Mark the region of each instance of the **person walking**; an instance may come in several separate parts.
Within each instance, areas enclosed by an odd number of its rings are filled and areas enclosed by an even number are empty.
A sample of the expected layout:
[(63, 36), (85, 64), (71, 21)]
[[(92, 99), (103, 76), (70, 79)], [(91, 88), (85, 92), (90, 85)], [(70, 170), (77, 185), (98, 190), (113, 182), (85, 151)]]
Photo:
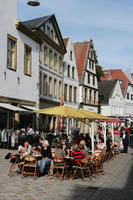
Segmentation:
[(123, 129), (122, 132), (122, 137), (123, 145), (123, 149), (122, 153), (127, 153), (128, 151), (128, 133), (126, 129)]

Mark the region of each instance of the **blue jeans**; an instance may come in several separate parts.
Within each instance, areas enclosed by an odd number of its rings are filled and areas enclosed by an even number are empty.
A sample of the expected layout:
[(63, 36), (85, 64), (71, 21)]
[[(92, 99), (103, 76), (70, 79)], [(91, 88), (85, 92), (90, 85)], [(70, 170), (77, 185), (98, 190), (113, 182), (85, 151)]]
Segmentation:
[(39, 160), (38, 163), (39, 169), (41, 173), (43, 173), (47, 164), (50, 163), (51, 163), (51, 159), (49, 158), (45, 160)]

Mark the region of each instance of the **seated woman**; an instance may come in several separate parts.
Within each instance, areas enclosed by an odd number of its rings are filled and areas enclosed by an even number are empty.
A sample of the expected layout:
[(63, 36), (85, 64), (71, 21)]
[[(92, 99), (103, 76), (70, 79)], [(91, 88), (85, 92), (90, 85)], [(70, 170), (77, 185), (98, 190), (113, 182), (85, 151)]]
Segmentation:
[(99, 138), (99, 142), (97, 144), (97, 149), (99, 150), (103, 150), (105, 147), (104, 140), (101, 136), (101, 138)]
[(21, 158), (22, 157), (25, 155), (29, 155), (33, 153), (31, 152), (34, 152), (34, 150), (30, 144), (29, 145), (28, 140), (24, 140), (23, 144), (18, 147), (18, 150)]
[(85, 157), (89, 156), (88, 152), (84, 147), (84, 145), (80, 144), (79, 145), (79, 150), (83, 153)]
[(45, 169), (47, 164), (50, 163), (51, 163), (52, 158), (51, 149), (49, 145), (49, 142), (46, 140), (45, 139), (42, 143), (42, 150), (41, 148), (42, 159), (38, 161), (39, 171), (40, 171), (40, 175), (43, 175)]
[(64, 156), (64, 150), (62, 148), (62, 144), (58, 143), (56, 146), (56, 148), (54, 156), (60, 158), (62, 158), (63, 160)]

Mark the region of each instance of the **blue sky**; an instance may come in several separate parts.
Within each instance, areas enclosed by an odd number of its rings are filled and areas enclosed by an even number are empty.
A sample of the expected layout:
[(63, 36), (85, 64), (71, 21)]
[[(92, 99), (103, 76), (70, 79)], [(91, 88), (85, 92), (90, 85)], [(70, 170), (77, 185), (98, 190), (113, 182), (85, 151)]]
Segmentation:
[(40, 0), (40, 6), (35, 8), (27, 5), (27, 0), (18, 0), (18, 17), (21, 21), (39, 17), (52, 14), (55, 14), (63, 37), (72, 37), (73, 41), (84, 41), (89, 40), (91, 37), (94, 41), (95, 48), (97, 52), (99, 63), (103, 68), (107, 69), (111, 69), (120, 68), (124, 70), (129, 69), (133, 72), (133, 27), (132, 23), (133, 19), (133, 0)]

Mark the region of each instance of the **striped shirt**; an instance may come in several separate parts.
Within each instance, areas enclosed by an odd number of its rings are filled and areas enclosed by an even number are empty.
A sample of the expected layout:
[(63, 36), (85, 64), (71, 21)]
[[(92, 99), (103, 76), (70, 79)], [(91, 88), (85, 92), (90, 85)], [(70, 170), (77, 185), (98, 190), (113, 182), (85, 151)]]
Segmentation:
[(85, 158), (84, 154), (79, 150), (77, 151), (73, 151), (75, 152), (70, 153), (70, 157), (73, 157), (75, 162), (78, 163), (84, 158)]

